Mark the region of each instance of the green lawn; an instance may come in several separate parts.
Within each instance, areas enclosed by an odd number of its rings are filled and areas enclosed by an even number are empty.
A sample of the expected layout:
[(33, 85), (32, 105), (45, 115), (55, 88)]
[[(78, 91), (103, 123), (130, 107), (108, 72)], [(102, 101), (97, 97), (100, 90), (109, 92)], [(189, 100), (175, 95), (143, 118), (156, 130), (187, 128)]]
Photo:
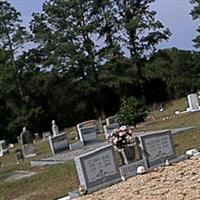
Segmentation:
[[(47, 200), (56, 199), (63, 196), (67, 195), (68, 192), (78, 188), (79, 184), (73, 160), (65, 164), (60, 164), (55, 166), (37, 167), (30, 167), (30, 159), (27, 159), (23, 162), (16, 166), (14, 155), (14, 149), (12, 149), (9, 155), (0, 158), (1, 167), (0, 170), (0, 200), (10, 200), (14, 199), (23, 200), (34, 200), (38, 199), (43, 200)], [(143, 131), (160, 129), (173, 128), (178, 128), (188, 126), (195, 126), (196, 128), (180, 134), (176, 135), (174, 139), (176, 150), (178, 154), (183, 154), (187, 149), (191, 148), (195, 148), (200, 149), (200, 112), (193, 113), (189, 113), (178, 115), (174, 115), (174, 112), (177, 110), (183, 111), (187, 107), (186, 103), (186, 99), (180, 99), (180, 100), (169, 103), (166, 108), (163, 112), (153, 111), (152, 114), (156, 120), (149, 120), (145, 123), (140, 125), (135, 131)], [(36, 175), (13, 182), (5, 183), (3, 179), (15, 170), (26, 170), (36, 172)], [(37, 156), (33, 159), (38, 159), (52, 155), (47, 141), (41, 141), (36, 144), (37, 152)], [(70, 141), (74, 141), (75, 135), (70, 133)], [(100, 140), (104, 140), (102, 136), (100, 136)], [(16, 145), (15, 149), (19, 147)]]

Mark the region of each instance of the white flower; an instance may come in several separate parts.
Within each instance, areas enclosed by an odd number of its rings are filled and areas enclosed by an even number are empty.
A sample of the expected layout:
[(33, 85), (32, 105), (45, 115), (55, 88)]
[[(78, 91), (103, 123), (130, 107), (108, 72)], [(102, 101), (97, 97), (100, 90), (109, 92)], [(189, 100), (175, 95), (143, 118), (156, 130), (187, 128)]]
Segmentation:
[(121, 131), (125, 131), (127, 127), (126, 126), (122, 126), (118, 129)]
[(116, 137), (113, 141), (114, 144), (116, 145), (118, 141), (118, 139)]

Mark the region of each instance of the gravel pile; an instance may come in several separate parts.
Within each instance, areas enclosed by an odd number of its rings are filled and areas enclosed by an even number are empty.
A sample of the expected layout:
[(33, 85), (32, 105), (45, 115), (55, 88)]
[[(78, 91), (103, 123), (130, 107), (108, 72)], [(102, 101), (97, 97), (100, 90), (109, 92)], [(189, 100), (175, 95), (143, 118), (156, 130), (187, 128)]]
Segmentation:
[(196, 157), (193, 157), (189, 159), (173, 165), (165, 167), (161, 167), (157, 169), (153, 172), (131, 178), (126, 181), (101, 190), (89, 195), (79, 198), (79, 200), (200, 200), (200, 156)]

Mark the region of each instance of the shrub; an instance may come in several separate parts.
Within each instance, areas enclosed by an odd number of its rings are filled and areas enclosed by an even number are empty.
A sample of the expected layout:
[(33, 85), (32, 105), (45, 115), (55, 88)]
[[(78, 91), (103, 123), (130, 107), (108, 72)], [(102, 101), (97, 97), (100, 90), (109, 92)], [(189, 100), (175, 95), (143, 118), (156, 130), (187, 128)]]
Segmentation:
[(147, 116), (147, 110), (145, 104), (141, 101), (137, 100), (133, 95), (132, 97), (130, 97), (122, 99), (122, 100), (118, 114), (117, 113), (118, 117), (120, 123), (126, 125), (134, 125), (136, 128), (136, 124), (144, 121)]

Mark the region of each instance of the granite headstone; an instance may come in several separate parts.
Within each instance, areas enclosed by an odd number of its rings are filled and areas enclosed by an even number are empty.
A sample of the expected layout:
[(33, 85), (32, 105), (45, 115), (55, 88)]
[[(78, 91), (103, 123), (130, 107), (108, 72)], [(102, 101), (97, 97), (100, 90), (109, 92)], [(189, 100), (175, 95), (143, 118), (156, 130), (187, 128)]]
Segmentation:
[(170, 130), (163, 130), (165, 131), (160, 131), (148, 134), (142, 134), (138, 136), (137, 135), (136, 141), (138, 144), (140, 146), (143, 157), (146, 161), (149, 168), (153, 167), (158, 166), (166, 162), (166, 160), (169, 160), (174, 159), (178, 156), (176, 156), (175, 147), (174, 147), (172, 135)]
[(116, 183), (120, 181), (121, 180), (120, 175), (119, 169), (114, 155), (115, 155), (114, 149), (112, 145), (106, 145), (90, 152), (77, 157), (75, 157), (75, 162), (78, 175), (80, 183), (81, 186), (85, 187), (88, 193), (95, 191), (101, 188), (103, 188)]
[(54, 137), (49, 136), (49, 142), (51, 150), (53, 155), (56, 154), (64, 152), (68, 150), (69, 150), (69, 145), (67, 135), (66, 133), (60, 133), (59, 135), (53, 136)]

